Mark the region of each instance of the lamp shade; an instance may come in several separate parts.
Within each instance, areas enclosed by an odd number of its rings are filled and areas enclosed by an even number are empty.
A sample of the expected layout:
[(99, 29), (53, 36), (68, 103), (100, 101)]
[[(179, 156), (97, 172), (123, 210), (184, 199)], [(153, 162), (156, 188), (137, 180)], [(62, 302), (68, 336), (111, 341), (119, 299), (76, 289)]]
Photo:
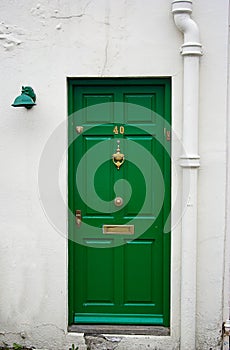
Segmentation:
[(11, 105), (14, 107), (24, 107), (28, 109), (32, 108), (35, 104), (36, 106), (35, 100), (36, 102), (36, 96), (32, 88), (27, 86), (28, 87), (22, 87), (22, 91), (21, 95), (17, 96), (15, 99), (13, 104)]

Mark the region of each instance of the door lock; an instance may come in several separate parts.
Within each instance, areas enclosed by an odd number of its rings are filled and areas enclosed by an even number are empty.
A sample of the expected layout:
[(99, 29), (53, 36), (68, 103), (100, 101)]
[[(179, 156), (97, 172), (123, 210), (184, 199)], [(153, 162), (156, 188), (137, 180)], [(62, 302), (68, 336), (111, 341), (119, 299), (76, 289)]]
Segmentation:
[(77, 227), (80, 227), (81, 226), (82, 218), (81, 210), (76, 210), (75, 215), (75, 219)]

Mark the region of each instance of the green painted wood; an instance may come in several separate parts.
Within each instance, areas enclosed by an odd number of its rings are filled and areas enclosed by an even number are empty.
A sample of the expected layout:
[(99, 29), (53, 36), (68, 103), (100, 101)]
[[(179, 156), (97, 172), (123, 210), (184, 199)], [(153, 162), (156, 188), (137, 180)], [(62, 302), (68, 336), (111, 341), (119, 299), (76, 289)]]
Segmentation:
[[(169, 307), (170, 283), (170, 233), (164, 233), (164, 223), (170, 212), (170, 157), (164, 149), (170, 149), (170, 143), (164, 137), (164, 125), (155, 118), (153, 112), (160, 114), (170, 124), (170, 79), (153, 79), (116, 78), (112, 79), (68, 79), (68, 114), (79, 111), (69, 125), (69, 138), (73, 137), (77, 125), (84, 126), (84, 131), (69, 148), (68, 176), (69, 180), (69, 207), (73, 214), (77, 208), (82, 210), (82, 219), (92, 227), (88, 232), (84, 232), (84, 242), (94, 242), (94, 248), (69, 241), (69, 324), (78, 323), (152, 324), (168, 326), (170, 317)], [(83, 201), (75, 185), (76, 170), (82, 156), (105, 140), (107, 146), (105, 152), (107, 161), (99, 159), (100, 163), (94, 177), (94, 187), (100, 198), (106, 201), (114, 200), (114, 183), (120, 179), (126, 179), (132, 187), (132, 194), (129, 203), (116, 212), (106, 213), (96, 210), (88, 205), (92, 194), (90, 186), (91, 178), (90, 165), (87, 161), (82, 171), (84, 175), (81, 185), (87, 198)], [(120, 147), (125, 156), (131, 154), (134, 142), (152, 154), (159, 165), (164, 178), (165, 189), (164, 204), (159, 215), (155, 211), (156, 198), (160, 195), (153, 170), (146, 164), (144, 177), (143, 171), (127, 159), (118, 172), (110, 158), (116, 148), (116, 139), (121, 140)], [(123, 239), (125, 244), (111, 249), (113, 237), (101, 234), (99, 238), (95, 235), (94, 228), (107, 224), (124, 224), (134, 218), (136, 228), (144, 222), (150, 222), (149, 229), (133, 241), (125, 234)], [(70, 215), (69, 222), (70, 236), (81, 234), (81, 228), (77, 228), (74, 220)], [(145, 180), (150, 186), (148, 205), (145, 211), (140, 215), (141, 208), (145, 200), (146, 192)], [(125, 134), (114, 135), (113, 130), (115, 125), (125, 127)], [(140, 112), (133, 107), (134, 103), (146, 108)], [(101, 242), (107, 244), (109, 248), (96, 248)], [(114, 105), (107, 102), (126, 102), (129, 104)], [(164, 146), (157, 140), (164, 139)], [(127, 196), (125, 188), (122, 197)], [(99, 108), (89, 108), (99, 104)]]
[[(106, 314), (100, 313), (97, 317), (97, 323), (108, 324), (163, 324), (163, 315), (155, 315), (141, 314), (143, 315), (130, 314), (124, 315), (126, 314), (118, 314), (115, 316), (110, 315), (112, 314)], [(90, 324), (90, 323), (94, 324), (95, 322), (95, 315), (93, 314), (77, 314), (74, 319), (74, 323), (84, 324), (85, 323)]]

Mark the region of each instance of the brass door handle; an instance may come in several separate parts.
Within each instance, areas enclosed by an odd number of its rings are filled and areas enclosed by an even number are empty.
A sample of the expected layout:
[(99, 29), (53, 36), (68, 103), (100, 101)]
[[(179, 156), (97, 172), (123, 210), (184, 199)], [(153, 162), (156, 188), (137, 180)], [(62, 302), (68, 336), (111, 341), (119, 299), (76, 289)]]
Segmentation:
[(75, 216), (76, 225), (79, 227), (81, 226), (82, 218), (81, 210), (77, 210), (76, 209)]

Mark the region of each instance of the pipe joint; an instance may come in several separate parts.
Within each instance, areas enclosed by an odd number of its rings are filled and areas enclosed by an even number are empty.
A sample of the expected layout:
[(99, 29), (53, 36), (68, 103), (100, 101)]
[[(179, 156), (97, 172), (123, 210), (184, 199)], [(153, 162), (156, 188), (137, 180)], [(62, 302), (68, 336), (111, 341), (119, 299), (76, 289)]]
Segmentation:
[(200, 166), (200, 156), (198, 155), (182, 155), (180, 158), (180, 166), (183, 168), (199, 168)]
[(174, 20), (177, 27), (184, 35), (184, 43), (181, 47), (180, 53), (184, 56), (189, 55), (200, 56), (203, 54), (202, 49), (202, 45), (200, 44), (199, 33), (199, 29), (195, 21), (191, 18), (192, 8), (192, 1), (188, 0), (174, 0), (172, 3), (172, 12), (174, 16)]
[(172, 12), (173, 14), (180, 13), (192, 13), (192, 1), (190, 0), (176, 0), (172, 1)]
[(203, 54), (202, 45), (200, 43), (196, 42), (188, 42), (184, 44), (183, 44), (180, 49), (180, 52), (182, 56), (192, 56), (190, 55), (197, 56), (202, 56)]

